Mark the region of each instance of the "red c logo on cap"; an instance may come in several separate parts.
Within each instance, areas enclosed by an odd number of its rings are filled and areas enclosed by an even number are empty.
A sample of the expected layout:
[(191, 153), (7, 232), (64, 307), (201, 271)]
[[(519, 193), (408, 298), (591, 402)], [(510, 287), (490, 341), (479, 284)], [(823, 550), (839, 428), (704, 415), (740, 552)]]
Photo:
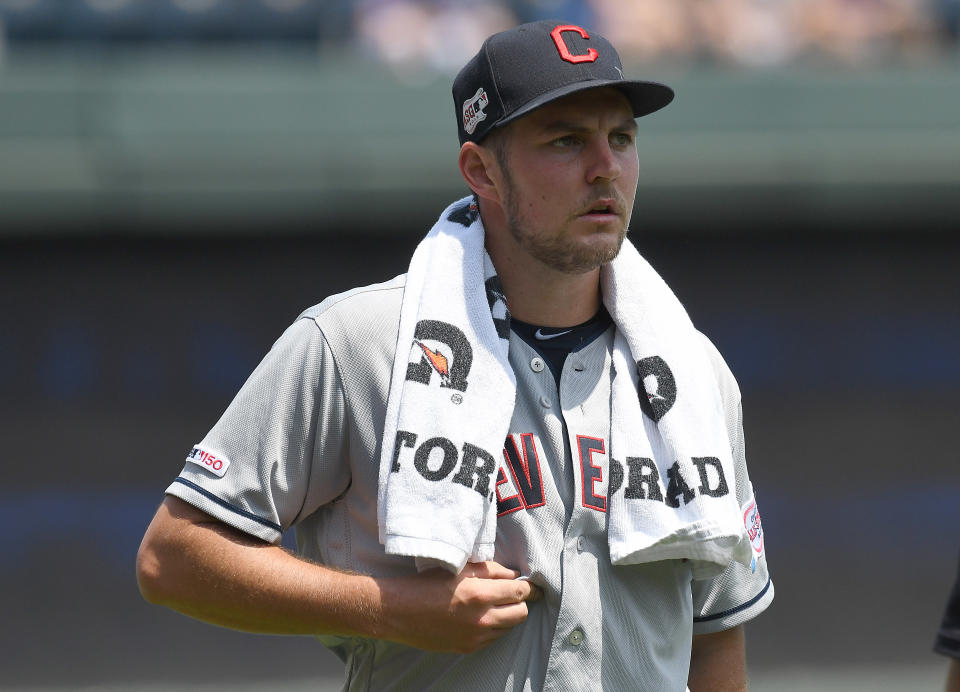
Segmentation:
[(573, 25), (557, 25), (551, 32), (551, 36), (559, 52), (562, 59), (571, 63), (595, 62), (599, 54), (596, 49), (590, 48), (586, 54), (572, 55), (562, 38), (562, 33), (569, 31), (575, 32), (585, 39), (589, 39), (589, 35), (583, 28)]

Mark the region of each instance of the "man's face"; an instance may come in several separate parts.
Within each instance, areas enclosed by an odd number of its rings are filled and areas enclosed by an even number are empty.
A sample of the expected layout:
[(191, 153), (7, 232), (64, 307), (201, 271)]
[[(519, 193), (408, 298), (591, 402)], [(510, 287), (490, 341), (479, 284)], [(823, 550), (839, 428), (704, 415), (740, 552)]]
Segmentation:
[(623, 94), (612, 88), (600, 88), (577, 93), (558, 100), (508, 125), (493, 144), (502, 176), (504, 209), (510, 233), (523, 251), (554, 270), (575, 274), (590, 271), (611, 260), (617, 255), (628, 227), (638, 180), (638, 157), (635, 144), (636, 126), (629, 103)]

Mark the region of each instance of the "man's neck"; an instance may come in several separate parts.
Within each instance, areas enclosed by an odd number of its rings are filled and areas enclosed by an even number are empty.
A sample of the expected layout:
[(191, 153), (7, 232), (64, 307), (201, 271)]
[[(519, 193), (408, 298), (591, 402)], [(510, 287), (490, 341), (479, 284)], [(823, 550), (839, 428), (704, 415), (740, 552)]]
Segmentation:
[(522, 251), (506, 227), (506, 221), (500, 208), (481, 204), (481, 213), (486, 231), (485, 246), (497, 271), (511, 315), (525, 322), (546, 327), (563, 327), (581, 324), (594, 316), (602, 305), (599, 268), (580, 274), (575, 274), (559, 271), (531, 257)]
[(519, 254), (488, 245), (488, 251), (496, 268), (511, 315), (523, 321), (545, 327), (562, 327), (580, 324), (588, 320), (596, 314), (602, 304), (599, 279), (600, 273), (599, 269), (580, 274), (560, 272), (530, 258), (521, 259)]
[(505, 277), (501, 272), (500, 278), (511, 314), (520, 320), (546, 327), (564, 327), (580, 324), (588, 320), (596, 314), (601, 304), (599, 285), (599, 270), (579, 275), (563, 274), (557, 277), (555, 272), (537, 272), (527, 269)]

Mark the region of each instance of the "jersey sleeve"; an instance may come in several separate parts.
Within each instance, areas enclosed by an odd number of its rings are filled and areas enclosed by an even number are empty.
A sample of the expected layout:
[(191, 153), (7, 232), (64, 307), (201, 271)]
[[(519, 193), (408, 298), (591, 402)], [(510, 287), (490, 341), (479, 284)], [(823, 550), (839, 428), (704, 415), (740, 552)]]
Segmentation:
[(958, 571), (942, 620), (936, 639), (934, 649), (938, 653), (955, 658), (960, 659), (960, 566)]
[(337, 498), (349, 484), (349, 465), (342, 462), (344, 441), (344, 394), (336, 363), (315, 320), (300, 318), (287, 329), (249, 377), (213, 428), (188, 454), (182, 471), (166, 491), (232, 526), (268, 542), (279, 543), (284, 531), (299, 520), (306, 505), (314, 507)]
[(766, 546), (755, 495), (749, 476), (746, 463), (740, 391), (735, 379), (717, 349), (704, 337), (705, 347), (712, 362), (723, 402), (726, 426), (731, 445), (738, 499), (754, 551), (753, 566), (746, 566), (737, 562), (733, 563), (717, 576), (707, 580), (696, 580), (692, 583), (694, 617), (693, 634), (705, 634), (732, 628), (755, 617), (768, 607), (774, 596), (774, 588), (767, 569)]

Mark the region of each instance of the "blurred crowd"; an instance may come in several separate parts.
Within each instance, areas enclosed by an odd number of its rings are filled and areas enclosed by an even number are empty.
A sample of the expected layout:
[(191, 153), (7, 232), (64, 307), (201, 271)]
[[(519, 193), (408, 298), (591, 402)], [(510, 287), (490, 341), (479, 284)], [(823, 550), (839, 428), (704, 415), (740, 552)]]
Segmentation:
[(715, 63), (752, 67), (772, 67), (805, 61), (855, 65), (867, 63), (921, 59), (957, 48), (960, 0), (584, 0), (519, 0), (478, 3), (453, 0), (358, 0), (355, 4), (355, 29), (358, 40), (388, 62), (416, 61), (430, 63), (442, 69), (465, 62), (486, 35), (517, 22), (553, 17), (592, 28), (608, 37), (626, 60)]
[(625, 59), (715, 63), (762, 68), (809, 61), (856, 65), (866, 63), (920, 59), (956, 50), (960, 25), (960, 0), (0, 0), (0, 32), (8, 42), (53, 40), (108, 41), (177, 40), (316, 40), (323, 47), (351, 45), (396, 67), (428, 67), (449, 73), (474, 53), (485, 35), (520, 22), (551, 18), (598, 30), (615, 43)]

